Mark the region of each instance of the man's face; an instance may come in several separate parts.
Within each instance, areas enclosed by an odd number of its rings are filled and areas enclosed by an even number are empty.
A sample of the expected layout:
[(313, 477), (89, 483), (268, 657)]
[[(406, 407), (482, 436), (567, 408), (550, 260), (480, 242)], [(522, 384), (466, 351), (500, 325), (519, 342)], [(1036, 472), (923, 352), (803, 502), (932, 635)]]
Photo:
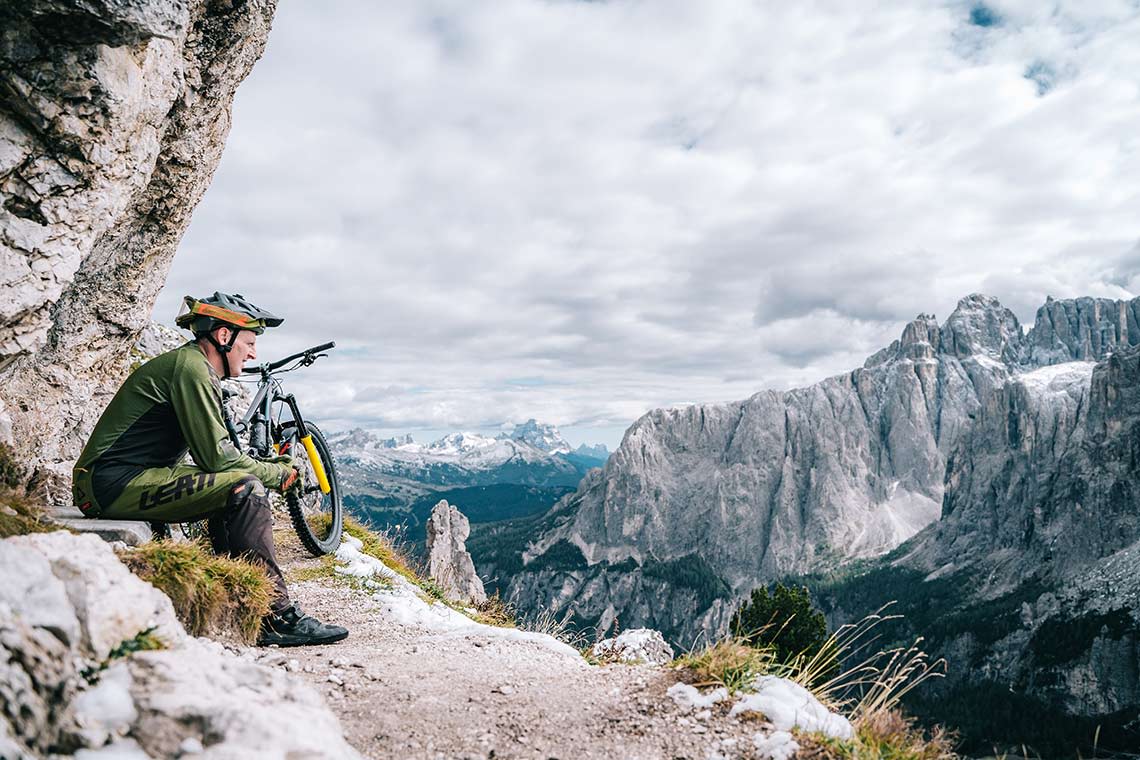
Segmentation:
[[(247, 360), (256, 359), (256, 333), (249, 330), (240, 330), (228, 355), (230, 373), (235, 376), (241, 373)], [(228, 328), (221, 328), (217, 339), (224, 345), (230, 336)]]

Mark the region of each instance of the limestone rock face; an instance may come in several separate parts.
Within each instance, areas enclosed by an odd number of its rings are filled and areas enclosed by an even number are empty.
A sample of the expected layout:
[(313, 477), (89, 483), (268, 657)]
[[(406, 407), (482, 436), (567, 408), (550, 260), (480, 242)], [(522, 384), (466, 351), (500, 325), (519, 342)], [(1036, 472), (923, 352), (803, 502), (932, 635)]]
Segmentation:
[(113, 0), (93, 4), (76, 0), (28, 0), (0, 5), (0, 389), (0, 432), (55, 500), (66, 501), (70, 464), (106, 401), (129, 367), (130, 350), (144, 326), (183, 232), (217, 165), (228, 130), (233, 93), (263, 50), (276, 1), (249, 0), (245, 2)]
[(1033, 364), (1040, 366), (1077, 360), (1084, 361), (1096, 361), (1115, 349), (1140, 343), (1140, 304), (1136, 301), (1115, 301), (1110, 299), (1085, 297), (1065, 300), (1049, 300), (1038, 310), (1033, 331), (1028, 342), (1029, 359)]
[(472, 559), (465, 546), (466, 540), (470, 533), (470, 523), (457, 507), (442, 499), (433, 509), (426, 526), (426, 541), (429, 574), (452, 596), (473, 603), (486, 602), (486, 596), (482, 581), (476, 573)]
[[(68, 606), (77, 619), (81, 634), (77, 640), (67, 642), (88, 659), (103, 660), (119, 643), (152, 626), (157, 634), (171, 645), (181, 643), (186, 636), (168, 597), (133, 574), (117, 560), (106, 542), (92, 534), (75, 535), (59, 532), (14, 537), (3, 541), (2, 553), (10, 556), (14, 551), (20, 557), (30, 554), (38, 559), (31, 563), (42, 568), (44, 559), (50, 568), (50, 576), (40, 573), (36, 582), (50, 578), (55, 582), (45, 583), (45, 587), (54, 588), (61, 585), (66, 595)], [(35, 609), (29, 605), (27, 619), (35, 622)], [(12, 604), (14, 608), (23, 608), (28, 602)], [(49, 630), (59, 630), (59, 626), (50, 626)]]
[(904, 599), (894, 610), (908, 621), (897, 636), (926, 635), (926, 648), (949, 662), (947, 677), (928, 687), (925, 699), (933, 716), (946, 705), (982, 704), (1003, 715), (1013, 706), (1038, 715), (1037, 730), (1053, 721), (1055, 746), (1041, 745), (1042, 735), (1026, 733), (994, 736), (975, 710), (960, 727), (966, 738), (1034, 743), (1047, 753), (1072, 751), (1063, 739), (1083, 740), (1082, 726), (1099, 726), (1101, 745), (1112, 749), (1137, 746), (1140, 733), (1134, 718), (1140, 714), (1140, 501), (1140, 347), (1118, 346), (1112, 354), (1098, 363), (1076, 361), (1040, 368), (1016, 376), (981, 406), (974, 425), (948, 459), (943, 517), (890, 557), (870, 566), (861, 575), (827, 588), (819, 599), (834, 624), (856, 620), (892, 598)]
[[(1090, 364), (1037, 367), (1079, 356), (1098, 361), (1140, 338), (1126, 327), (1137, 302), (1050, 301), (1044, 313), (1114, 316), (1094, 341), (1089, 328), (1062, 332), (1045, 316), (1026, 334), (1013, 314), (994, 299), (975, 294), (963, 299), (943, 325), (923, 314), (904, 328), (900, 339), (868, 359), (864, 367), (799, 390), (762, 392), (742, 402), (652, 411), (635, 423), (603, 470), (584, 478), (577, 491), (545, 516), (539, 534), (515, 560), (496, 548), (478, 558), (485, 571), (509, 577), (504, 594), (526, 609), (550, 606), (591, 626), (618, 619), (625, 625), (655, 627), (683, 644), (724, 629), (735, 603), (757, 585), (786, 575), (824, 571), (850, 559), (881, 556), (940, 518), (947, 476), (947, 461), (959, 451), (983, 451), (1006, 440), (1006, 431), (979, 427), (975, 419), (1005, 420), (994, 408), (1020, 410), (1019, 442), (1044, 458), (1056, 456), (1074, 426), (1066, 417), (1079, 407), (1091, 374)], [(663, 593), (686, 609), (675, 623), (661, 601)], [(975, 508), (986, 509), (971, 496), (963, 498)], [(984, 491), (986, 478), (977, 478), (977, 492)], [(945, 509), (959, 509), (950, 499)]]
[[(202, 758), (271, 757), (356, 758), (357, 754), (343, 739), (339, 723), (316, 692), (299, 679), (234, 655), (217, 643), (189, 637), (174, 616), (170, 600), (152, 586), (134, 576), (118, 560), (109, 546), (95, 537), (60, 532), (0, 540), (0, 718), (0, 757), (68, 756), (82, 750), (94, 750), (106, 757), (177, 757), (185, 746), (203, 747)], [(152, 630), (169, 648), (116, 657), (111, 652), (146, 630)]]

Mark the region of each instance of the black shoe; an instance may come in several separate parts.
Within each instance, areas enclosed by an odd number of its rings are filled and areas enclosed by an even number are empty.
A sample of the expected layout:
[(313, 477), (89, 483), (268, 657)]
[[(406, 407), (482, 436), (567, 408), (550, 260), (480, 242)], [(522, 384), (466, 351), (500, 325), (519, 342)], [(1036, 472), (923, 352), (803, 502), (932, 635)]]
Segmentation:
[(340, 626), (324, 624), (312, 617), (304, 614), (297, 605), (293, 604), (286, 608), (263, 618), (257, 645), (262, 646), (276, 645), (282, 647), (329, 644), (345, 639), (348, 635), (348, 630)]

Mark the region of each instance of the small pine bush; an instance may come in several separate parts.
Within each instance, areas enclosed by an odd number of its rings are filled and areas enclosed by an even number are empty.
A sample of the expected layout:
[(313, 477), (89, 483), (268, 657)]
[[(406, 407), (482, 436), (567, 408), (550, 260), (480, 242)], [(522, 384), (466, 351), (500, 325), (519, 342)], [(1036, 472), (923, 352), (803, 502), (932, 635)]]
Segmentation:
[(806, 587), (789, 587), (777, 582), (772, 589), (763, 586), (753, 591), (749, 599), (744, 602), (734, 615), (731, 622), (731, 630), (736, 637), (752, 646), (772, 650), (778, 662), (788, 663), (797, 658), (810, 660), (823, 648), (828, 639), (827, 625), (824, 615), (812, 606), (810, 594)]

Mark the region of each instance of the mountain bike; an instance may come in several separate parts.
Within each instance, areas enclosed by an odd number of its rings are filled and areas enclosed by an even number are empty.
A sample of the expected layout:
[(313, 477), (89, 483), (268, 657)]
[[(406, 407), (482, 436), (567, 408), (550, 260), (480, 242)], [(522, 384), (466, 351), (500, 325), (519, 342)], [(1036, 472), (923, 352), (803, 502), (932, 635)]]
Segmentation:
[[(284, 493), (284, 497), (292, 523), (304, 547), (314, 556), (333, 553), (340, 544), (344, 521), (342, 495), (333, 458), (323, 432), (302, 416), (294, 395), (285, 393), (277, 375), (310, 366), (328, 350), (335, 347), (335, 342), (329, 342), (270, 363), (243, 370), (242, 375), (257, 376), (256, 389), (248, 408), (238, 421), (234, 422), (224, 401), (240, 394), (230, 389), (223, 389), (223, 417), (232, 442), (238, 449), (257, 459), (270, 459), (279, 455), (291, 455), (300, 472), (298, 482)], [(184, 534), (193, 538), (203, 532), (201, 527), (182, 526)]]

